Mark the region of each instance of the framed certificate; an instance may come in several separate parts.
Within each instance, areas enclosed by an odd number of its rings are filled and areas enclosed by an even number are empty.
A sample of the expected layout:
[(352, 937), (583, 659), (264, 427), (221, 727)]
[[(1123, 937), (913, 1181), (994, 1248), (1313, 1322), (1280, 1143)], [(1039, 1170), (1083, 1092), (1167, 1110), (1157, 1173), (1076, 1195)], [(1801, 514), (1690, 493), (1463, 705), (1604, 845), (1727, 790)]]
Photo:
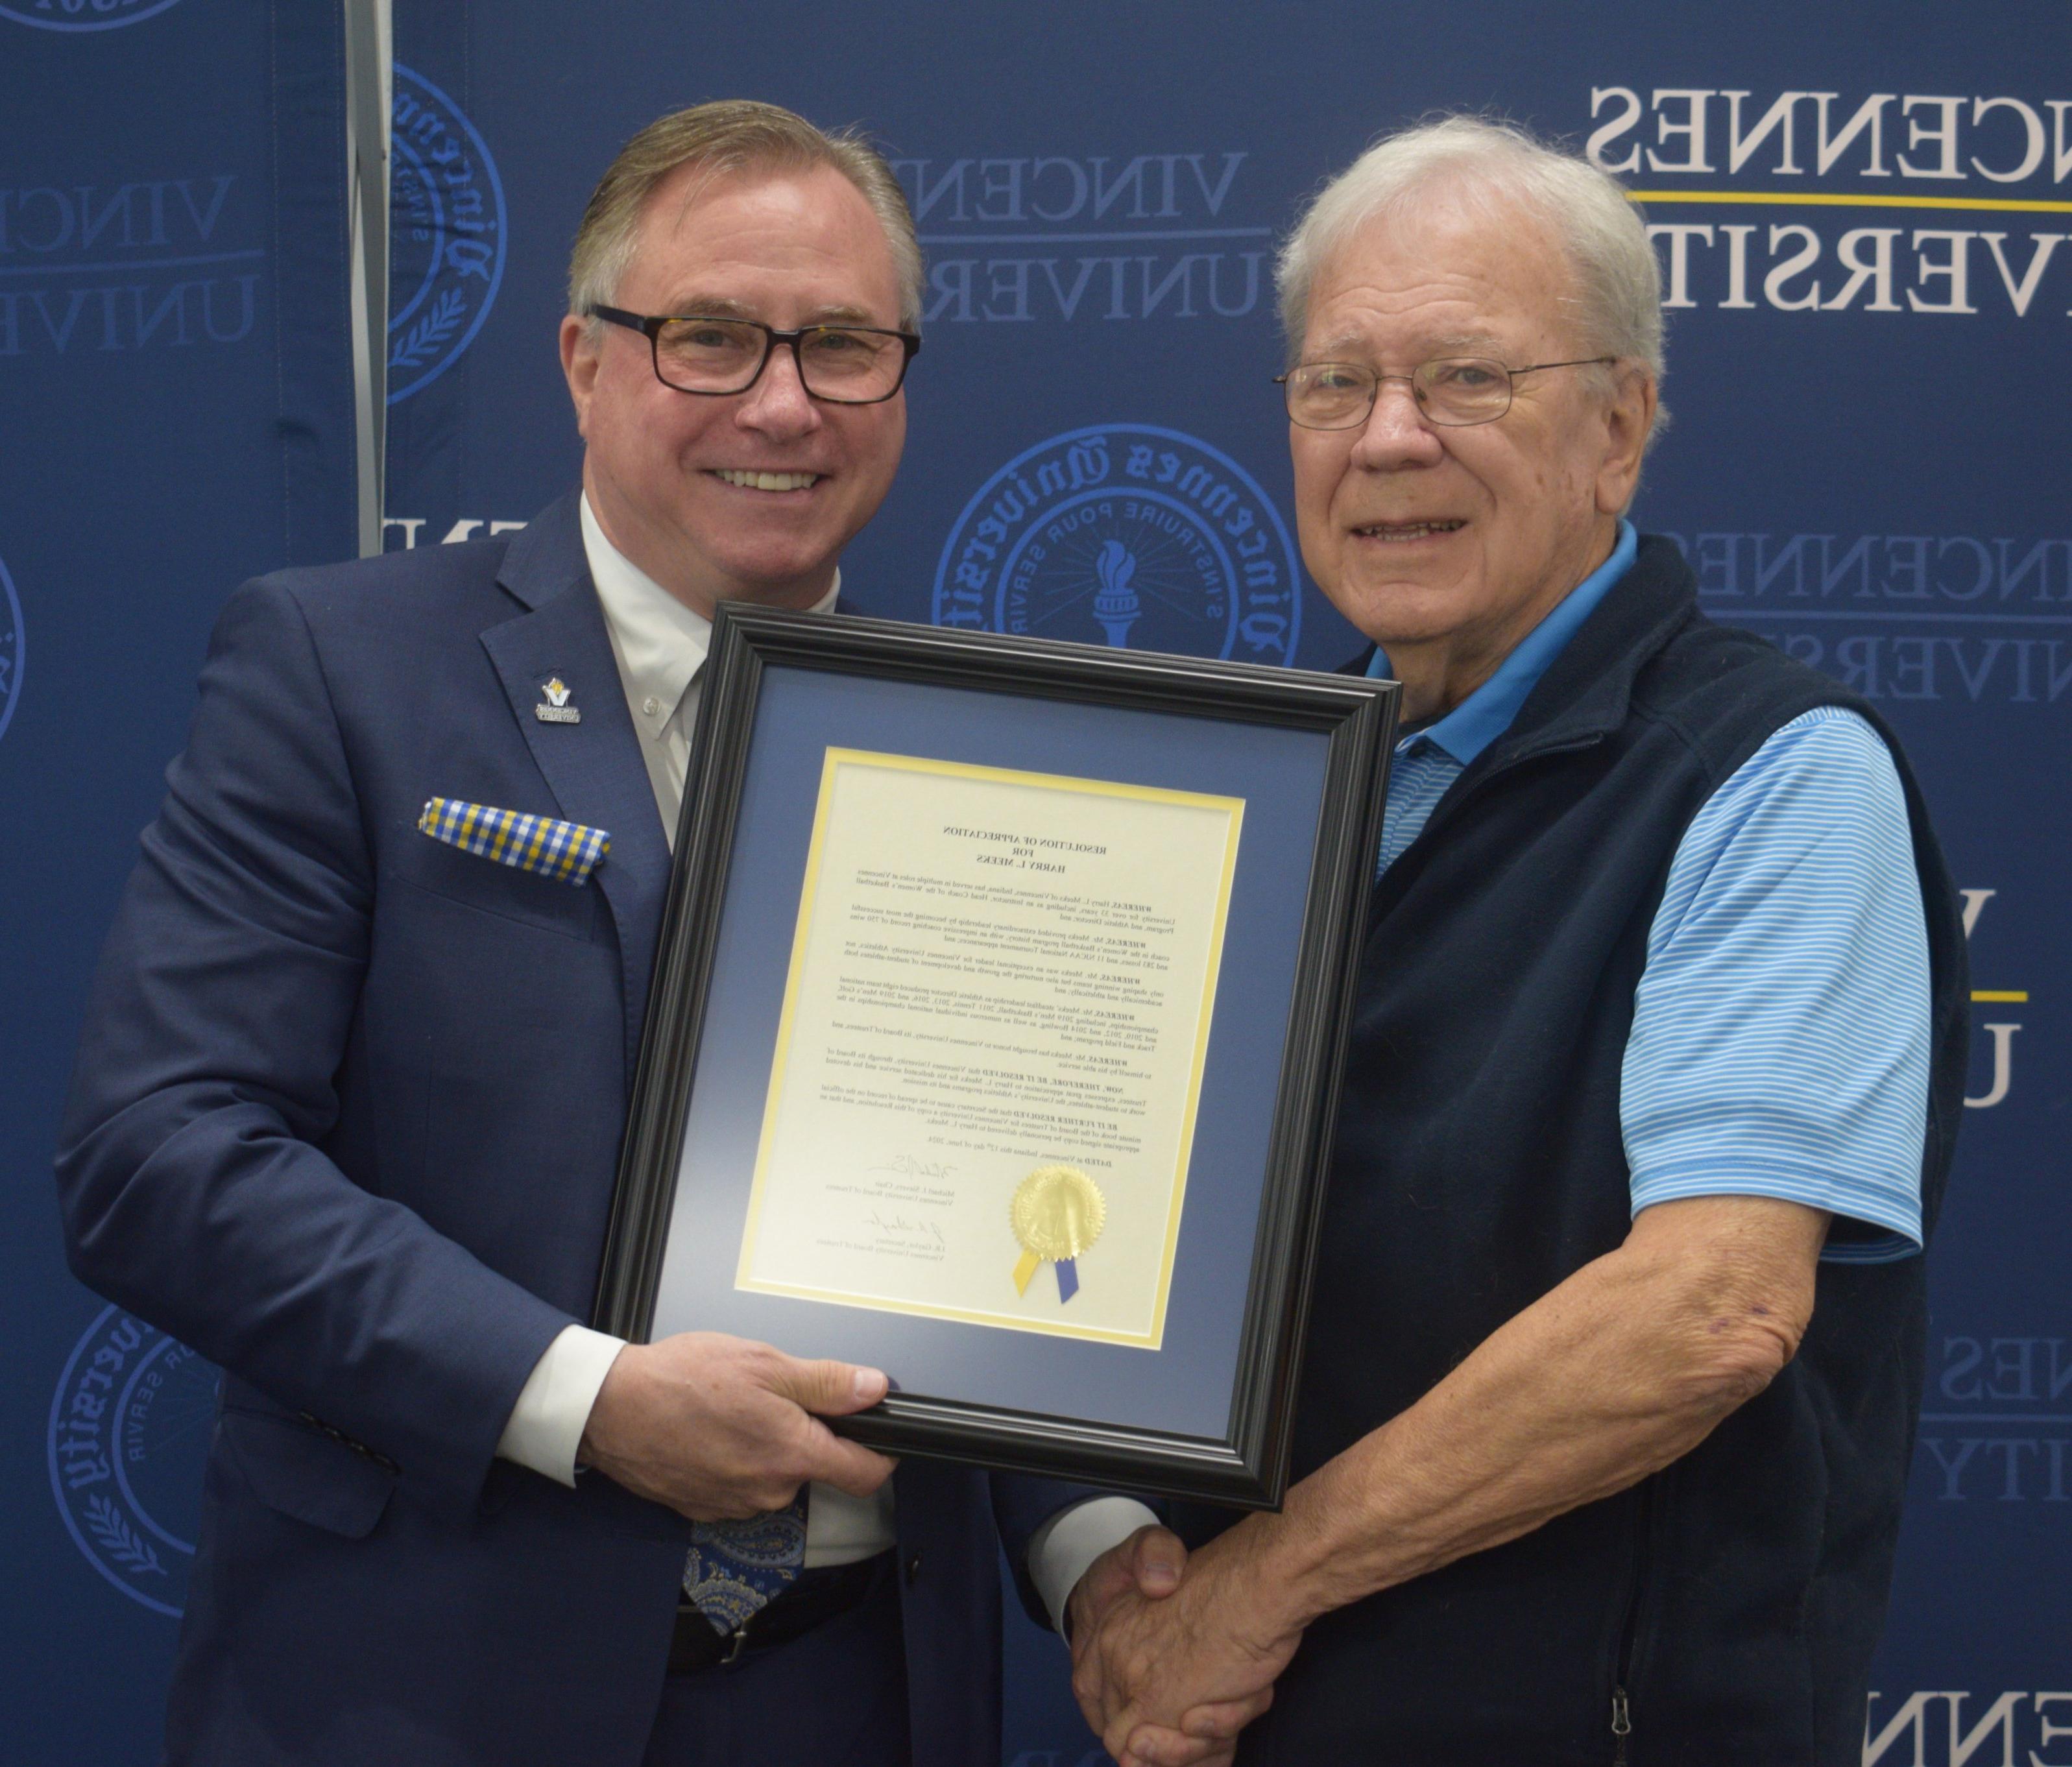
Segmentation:
[(834, 1426), (874, 1447), (1254, 1506), (1279, 1502), (1337, 1085), (1371, 878), (1397, 690), (1393, 684), (839, 617), (723, 608), (714, 631), (598, 1308), (599, 1327), (636, 1340), (706, 1329), (885, 1368), (895, 1387), (881, 1405)]

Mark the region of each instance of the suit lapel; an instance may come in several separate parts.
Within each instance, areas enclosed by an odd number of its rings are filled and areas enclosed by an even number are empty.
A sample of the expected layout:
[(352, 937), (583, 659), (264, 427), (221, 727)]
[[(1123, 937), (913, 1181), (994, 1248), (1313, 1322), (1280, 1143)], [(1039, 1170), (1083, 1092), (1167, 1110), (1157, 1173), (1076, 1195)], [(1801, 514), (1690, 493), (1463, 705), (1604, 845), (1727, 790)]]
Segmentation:
[[(481, 635), (522, 734), (565, 819), (609, 831), (610, 852), (594, 876), (612, 911), (621, 951), (628, 1084), (635, 1068), (671, 857), (602, 613), (583, 554), (576, 499), (572, 494), (551, 507), (512, 542), (498, 580), (528, 610)], [(534, 715), (544, 683), (556, 676), (570, 689), (569, 703), (581, 712), (578, 723), (543, 722)]]

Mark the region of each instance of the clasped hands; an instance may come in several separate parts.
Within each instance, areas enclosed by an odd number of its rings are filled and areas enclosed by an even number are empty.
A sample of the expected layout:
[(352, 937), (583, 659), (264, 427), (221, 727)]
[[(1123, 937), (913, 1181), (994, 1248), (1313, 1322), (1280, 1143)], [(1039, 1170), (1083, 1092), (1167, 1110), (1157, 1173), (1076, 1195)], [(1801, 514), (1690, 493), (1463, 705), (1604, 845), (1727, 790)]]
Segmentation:
[(1273, 1685), (1301, 1643), (1301, 1629), (1269, 1611), (1268, 1589), (1252, 1560), (1250, 1537), (1242, 1525), (1190, 1556), (1178, 1539), (1164, 1528), (1145, 1527), (1094, 1562), (1074, 1590), (1070, 1604), (1074, 1693), (1087, 1721), (1120, 1767), (1215, 1767), (1231, 1759), (1239, 1732), (1271, 1704)]
[[(785, 1507), (803, 1483), (821, 1481), (860, 1497), (874, 1492), (894, 1468), (893, 1460), (836, 1436), (821, 1420), (863, 1410), (883, 1398), (888, 1383), (883, 1373), (835, 1361), (800, 1361), (763, 1344), (713, 1333), (685, 1333), (620, 1350), (593, 1405), (578, 1457), (636, 1494), (699, 1521), (738, 1519)], [(1266, 1582), (1252, 1561), (1250, 1524), (1243, 1524), (1191, 1556), (1174, 1535), (1147, 1527), (1094, 1561), (1070, 1597), (1074, 1691), (1089, 1723), (1122, 1767), (1215, 1767), (1231, 1760), (1239, 1731), (1266, 1709), (1301, 1632), (1267, 1613)]]

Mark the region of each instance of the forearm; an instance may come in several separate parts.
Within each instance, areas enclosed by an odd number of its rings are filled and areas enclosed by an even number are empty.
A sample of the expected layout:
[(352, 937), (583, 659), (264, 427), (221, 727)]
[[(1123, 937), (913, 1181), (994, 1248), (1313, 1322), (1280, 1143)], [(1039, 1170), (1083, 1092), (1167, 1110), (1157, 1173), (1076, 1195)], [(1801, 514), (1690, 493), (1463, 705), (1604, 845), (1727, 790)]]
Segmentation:
[(1290, 1625), (1531, 1531), (1559, 1514), (1626, 1488), (1686, 1453), (1788, 1362), (1811, 1309), (1811, 1271), (1825, 1218), (1743, 1198), (1668, 1206), (1735, 1231), (1786, 1224), (1797, 1237), (1784, 1260), (1764, 1244), (1741, 1256), (1732, 1243), (1696, 1265), (1668, 1234), (1637, 1231), (1624, 1247), (1585, 1267), (1498, 1329), (1420, 1402), (1353, 1445), (1294, 1489), (1283, 1514), (1245, 1522), (1229, 1543), (1251, 1559), (1258, 1587), (1285, 1605)]
[(318, 1149), (289, 1134), (261, 1107), (192, 1087), (142, 1100), (67, 1149), (60, 1173), (72, 1268), (84, 1282), (171, 1333), (290, 1410), (306, 1409), (400, 1464), (405, 1481), (437, 1507), (472, 1504), (518, 1392), (568, 1316), (498, 1273), (408, 1208), (358, 1187)]

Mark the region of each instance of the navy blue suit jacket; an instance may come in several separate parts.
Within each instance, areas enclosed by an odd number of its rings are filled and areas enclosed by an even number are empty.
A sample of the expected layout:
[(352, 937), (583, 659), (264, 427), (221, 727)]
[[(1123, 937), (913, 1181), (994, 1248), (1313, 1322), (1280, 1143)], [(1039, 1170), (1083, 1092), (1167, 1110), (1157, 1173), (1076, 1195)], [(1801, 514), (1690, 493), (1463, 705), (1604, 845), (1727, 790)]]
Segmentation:
[[(663, 1677), (689, 1524), (591, 1473), (571, 1490), (493, 1457), (520, 1387), (560, 1329), (590, 1317), (670, 860), (568, 496), (519, 536), (268, 577), (243, 587), (224, 611), (202, 678), (197, 717), (110, 936), (89, 1012), (58, 1165), (70, 1256), (84, 1281), (211, 1357), (227, 1371), (168, 1722), (174, 1761), (632, 1767), (639, 1760)], [(1000, 1633), (996, 1537), (1013, 1560), (1070, 1488), (909, 1460), (895, 1477), (915, 1761), (935, 1767), (998, 1761)], [(434, 795), (561, 817), (610, 830), (610, 853), (587, 887), (546, 880), (439, 844), (415, 826)], [(573, 688), (579, 725), (536, 721), (540, 684), (555, 674)]]

